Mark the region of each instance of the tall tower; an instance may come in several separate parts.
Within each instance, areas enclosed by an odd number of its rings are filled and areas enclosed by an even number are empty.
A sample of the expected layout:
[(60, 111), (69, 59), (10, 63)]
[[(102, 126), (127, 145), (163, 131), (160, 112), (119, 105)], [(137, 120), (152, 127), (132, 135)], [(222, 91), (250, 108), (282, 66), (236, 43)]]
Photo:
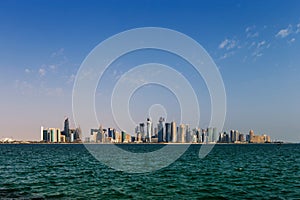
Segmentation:
[(40, 132), (41, 130), (40, 135), (40, 140), (43, 141), (44, 141), (44, 136), (43, 135), (44, 129), (42, 125), (41, 127), (41, 128)]
[(251, 130), (249, 132), (249, 142), (252, 142), (254, 136), (254, 132), (255, 131)]
[(140, 124), (140, 131), (142, 139), (142, 141), (145, 141), (145, 134), (144, 125), (145, 127), (144, 123), (140, 123), (139, 126)]
[(174, 122), (171, 122), (171, 139), (173, 143), (177, 142), (177, 131), (176, 122), (172, 121)]
[(212, 142), (216, 142), (218, 139), (218, 130), (215, 126), (213, 129), (213, 135), (212, 139), (213, 137)]
[(213, 138), (213, 130), (210, 126), (208, 129), (207, 127), (207, 132), (208, 142), (212, 142)]
[(147, 142), (151, 142), (152, 132), (152, 122), (150, 118), (147, 118), (147, 133), (146, 140)]
[(70, 142), (70, 134), (69, 123), (69, 119), (67, 118), (65, 118), (64, 125), (64, 133), (66, 137), (67, 142)]
[(171, 142), (171, 124), (169, 123), (165, 123), (165, 134), (166, 132), (165, 136), (166, 134), (165, 141), (166, 142)]
[(158, 125), (158, 142), (164, 142), (164, 118), (160, 117)]
[(184, 124), (180, 124), (179, 129), (178, 133), (179, 131), (178, 138), (178, 142), (183, 143), (185, 142), (186, 136), (186, 132), (185, 125)]

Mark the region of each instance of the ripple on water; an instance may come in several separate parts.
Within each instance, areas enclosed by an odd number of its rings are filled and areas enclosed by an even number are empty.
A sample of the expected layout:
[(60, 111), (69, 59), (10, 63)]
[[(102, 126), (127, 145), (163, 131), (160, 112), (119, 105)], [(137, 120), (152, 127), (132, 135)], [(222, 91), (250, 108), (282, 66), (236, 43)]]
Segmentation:
[[(280, 198), (284, 199), (299, 198), (300, 190), (300, 145), (255, 145), (216, 145), (212, 152), (204, 159), (198, 159), (199, 145), (192, 145), (184, 155), (168, 167), (154, 172), (143, 174), (129, 174), (108, 168), (93, 158), (82, 145), (0, 145), (0, 198), (10, 198), (70, 199), (85, 199), (89, 198), (106, 199), (124, 199), (135, 198), (142, 199), (146, 198), (157, 199), (165, 198), (172, 199), (235, 199), (248, 198), (252, 199), (261, 198)], [(132, 151), (147, 152), (155, 150), (158, 146), (145, 145), (140, 150), (140, 145), (126, 145), (121, 147)]]

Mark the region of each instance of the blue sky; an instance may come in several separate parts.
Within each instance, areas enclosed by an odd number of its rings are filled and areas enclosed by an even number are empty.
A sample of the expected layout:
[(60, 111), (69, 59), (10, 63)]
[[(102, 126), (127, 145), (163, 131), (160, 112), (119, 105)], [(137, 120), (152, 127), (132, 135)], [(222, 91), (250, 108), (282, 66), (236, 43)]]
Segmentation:
[[(40, 126), (61, 128), (65, 116), (72, 118), (72, 89), (75, 76), (83, 60), (93, 48), (108, 37), (128, 29), (153, 26), (174, 29), (191, 37), (201, 44), (215, 61), (223, 78), (227, 95), (227, 115), (224, 130), (237, 129), (245, 133), (254, 128), (256, 134), (268, 133), (274, 139), (289, 141), (300, 141), (299, 117), (300, 113), (299, 101), (300, 97), (300, 1), (152, 1), (0, 1), (0, 81), (1, 101), (0, 138), (7, 137), (18, 139), (38, 139)], [(112, 65), (103, 84), (97, 88), (97, 114), (104, 126), (114, 126), (114, 122), (103, 114), (109, 111), (103, 106), (114, 82), (105, 81), (129, 69), (134, 65), (154, 61), (171, 64), (180, 72), (181, 61), (164, 52), (144, 51), (121, 58)], [(137, 121), (143, 121), (150, 104), (160, 103), (165, 105), (169, 120), (178, 119), (177, 103), (171, 93), (165, 89), (153, 86), (141, 88), (132, 98), (139, 103), (130, 105), (133, 118)], [(192, 72), (181, 70), (184, 75), (188, 77), (193, 84), (201, 101), (201, 126), (206, 127), (209, 117), (209, 96), (203, 80), (193, 80)], [(146, 92), (148, 101), (144, 101)], [(158, 100), (157, 94), (162, 94)]]

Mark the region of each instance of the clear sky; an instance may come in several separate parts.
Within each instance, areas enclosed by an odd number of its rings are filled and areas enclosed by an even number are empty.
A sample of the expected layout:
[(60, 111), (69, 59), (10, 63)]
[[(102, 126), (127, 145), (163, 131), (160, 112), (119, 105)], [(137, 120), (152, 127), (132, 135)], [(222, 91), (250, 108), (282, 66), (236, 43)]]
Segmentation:
[[(129, 29), (141, 27), (162, 27), (177, 30), (191, 37), (201, 44), (215, 61), (223, 78), (227, 95), (227, 114), (224, 130), (237, 129), (247, 134), (251, 128), (258, 134), (267, 133), (274, 139), (287, 141), (300, 142), (300, 11), (300, 1), (243, 1), (104, 1), (64, 1), (60, 0), (40, 1), (20, 1), (8, 0), (0, 2), (0, 89), (1, 93), (0, 116), (0, 138), (9, 137), (16, 139), (39, 139), (40, 126), (63, 128), (63, 118), (68, 115), (71, 119), (71, 126), (75, 126), (72, 120), (72, 89), (75, 76), (82, 62), (90, 51), (103, 40), (115, 34)], [(167, 63), (174, 66), (192, 81), (201, 103), (201, 126), (206, 127), (208, 122), (210, 107), (207, 89), (202, 81), (193, 80), (192, 72), (186, 72), (181, 66), (181, 60), (177, 60), (167, 53), (149, 50), (129, 55), (116, 61), (108, 72), (105, 80), (97, 89), (97, 115), (105, 127), (115, 125), (107, 116), (108, 108), (104, 106), (112, 87), (108, 82), (133, 66), (153, 61)], [(137, 122), (144, 121), (150, 105), (158, 103), (163, 104), (168, 112), (168, 120), (178, 120), (177, 102), (167, 89), (157, 86), (140, 88), (133, 96), (130, 106), (133, 119)], [(161, 110), (157, 107), (153, 107), (152, 114), (157, 115)]]

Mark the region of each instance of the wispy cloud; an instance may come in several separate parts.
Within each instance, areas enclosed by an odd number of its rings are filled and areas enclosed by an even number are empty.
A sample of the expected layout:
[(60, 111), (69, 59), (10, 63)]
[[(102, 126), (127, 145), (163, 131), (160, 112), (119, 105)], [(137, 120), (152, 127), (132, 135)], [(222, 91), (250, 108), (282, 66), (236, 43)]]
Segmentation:
[(225, 59), (234, 55), (236, 53), (233, 51), (229, 51), (231, 52), (227, 52), (222, 56), (219, 58), (222, 59), (220, 60)]
[(293, 32), (292, 29), (292, 25), (289, 25), (287, 28), (279, 30), (279, 31), (275, 36), (280, 38), (284, 38), (291, 34)]
[(223, 49), (228, 43), (229, 41), (230, 40), (226, 39), (219, 44), (219, 49)]
[(248, 38), (252, 38), (260, 36), (259, 35), (259, 33), (255, 30), (256, 28), (256, 26), (250, 26), (245, 29), (246, 37)]
[(29, 74), (30, 72), (31, 74), (31, 70), (27, 68), (25, 69), (25, 73)]
[(237, 45), (237, 41), (235, 40), (226, 39), (219, 44), (219, 49), (224, 49), (224, 48), (228, 50), (235, 48)]
[(296, 33), (300, 33), (300, 22), (298, 25), (297, 23), (297, 28)]
[(297, 39), (293, 38), (288, 41), (289, 43), (290, 44), (295, 42), (296, 40)]
[(40, 68), (38, 72), (40, 76), (45, 76), (46, 74), (46, 70), (44, 68)]
[(262, 46), (266, 44), (266, 41), (264, 40), (262, 41), (257, 44), (257, 48), (261, 48)]

